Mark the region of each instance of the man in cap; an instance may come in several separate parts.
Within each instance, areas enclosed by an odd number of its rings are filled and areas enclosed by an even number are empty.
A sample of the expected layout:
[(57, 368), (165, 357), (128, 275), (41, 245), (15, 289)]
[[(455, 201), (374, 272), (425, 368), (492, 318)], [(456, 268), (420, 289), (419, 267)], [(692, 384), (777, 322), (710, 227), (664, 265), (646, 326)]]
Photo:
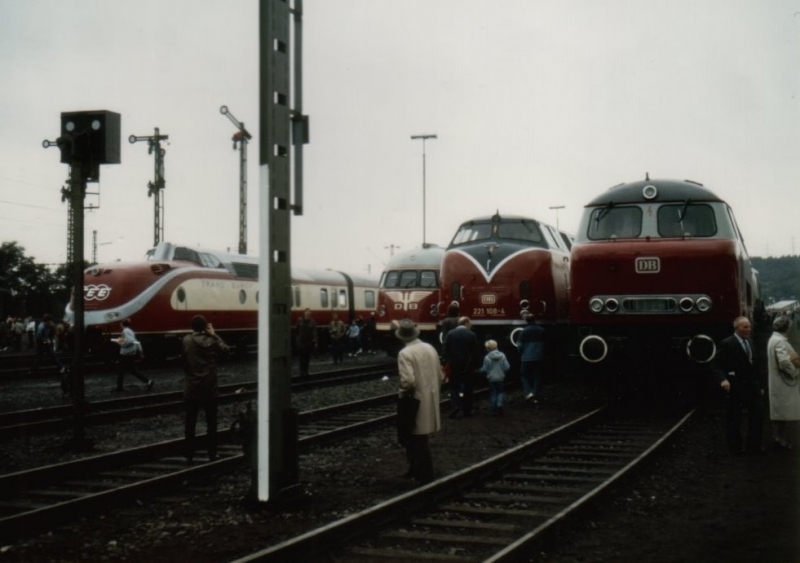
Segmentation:
[(439, 391), (443, 376), (438, 354), (434, 347), (420, 340), (419, 331), (412, 321), (405, 319), (400, 322), (394, 335), (405, 344), (398, 354), (398, 364), (400, 383), (399, 396), (411, 395), (420, 402), (413, 428), (406, 446), (409, 469), (406, 475), (422, 483), (433, 481), (433, 465), (429, 445), (429, 435), (441, 429), (439, 402)]

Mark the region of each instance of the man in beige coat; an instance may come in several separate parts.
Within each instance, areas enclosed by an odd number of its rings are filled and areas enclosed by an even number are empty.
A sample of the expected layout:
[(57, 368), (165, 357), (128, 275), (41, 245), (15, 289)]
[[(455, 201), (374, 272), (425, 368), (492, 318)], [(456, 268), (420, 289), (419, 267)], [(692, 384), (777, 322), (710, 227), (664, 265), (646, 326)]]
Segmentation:
[(422, 483), (433, 481), (433, 465), (429, 445), (429, 435), (441, 429), (439, 402), (439, 390), (444, 377), (438, 354), (434, 347), (420, 340), (419, 331), (412, 321), (406, 319), (401, 321), (395, 333), (396, 337), (404, 343), (404, 347), (398, 354), (398, 364), (400, 383), (399, 396), (411, 394), (419, 401), (419, 407), (411, 437), (406, 447), (409, 469), (406, 475)]

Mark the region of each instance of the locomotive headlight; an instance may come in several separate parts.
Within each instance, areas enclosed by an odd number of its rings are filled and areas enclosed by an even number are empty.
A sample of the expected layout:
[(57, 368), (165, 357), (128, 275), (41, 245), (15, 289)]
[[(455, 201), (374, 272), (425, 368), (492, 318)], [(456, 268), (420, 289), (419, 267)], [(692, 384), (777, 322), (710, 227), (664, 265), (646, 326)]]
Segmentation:
[(597, 313), (602, 312), (603, 308), (603, 303), (601, 299), (597, 298), (590, 299), (589, 307), (592, 312)]
[(686, 313), (691, 312), (695, 305), (693, 300), (689, 297), (685, 297), (680, 300), (679, 305), (681, 310)]
[(703, 296), (698, 299), (696, 303), (697, 308), (701, 313), (705, 313), (711, 310), (712, 306), (712, 302), (709, 297)]
[(616, 312), (619, 308), (619, 302), (614, 298), (610, 298), (605, 301), (605, 306), (608, 311), (612, 313)]

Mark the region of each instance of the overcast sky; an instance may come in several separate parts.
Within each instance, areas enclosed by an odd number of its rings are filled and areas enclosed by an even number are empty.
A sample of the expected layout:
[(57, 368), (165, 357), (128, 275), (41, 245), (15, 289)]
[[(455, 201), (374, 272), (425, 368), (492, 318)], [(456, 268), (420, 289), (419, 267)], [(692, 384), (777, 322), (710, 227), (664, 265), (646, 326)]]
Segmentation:
[[(800, 254), (800, 104), (800, 3), (780, 0), (714, 1), (544, 0), (304, 0), (304, 112), (311, 117), (311, 142), (305, 149), (305, 215), (292, 219), (293, 264), (378, 274), (394, 246), (406, 250), (422, 243), (422, 142), (409, 139), (412, 134), (435, 133), (439, 139), (427, 141), (427, 241), (446, 246), (461, 221), (495, 212), (527, 215), (574, 232), (584, 204), (609, 187), (646, 176), (700, 181), (732, 205), (752, 256)], [(0, 0), (0, 241), (16, 241), (41, 263), (60, 263), (66, 259), (67, 206), (59, 195), (68, 173), (56, 149), (42, 149), (42, 141), (59, 136), (60, 112), (103, 109), (122, 114), (122, 164), (102, 166), (99, 193), (86, 199), (100, 208), (86, 213), (86, 258), (92, 258), (92, 231), (97, 231), (99, 261), (138, 259), (153, 243), (154, 201), (146, 195), (154, 164), (146, 143), (128, 144), (128, 135), (167, 134), (164, 239), (173, 242), (234, 251), (238, 248), (239, 154), (232, 147), (233, 126), (218, 110), (224, 104), (256, 136), (250, 147), (248, 253), (258, 254), (258, 6), (256, 0)]]

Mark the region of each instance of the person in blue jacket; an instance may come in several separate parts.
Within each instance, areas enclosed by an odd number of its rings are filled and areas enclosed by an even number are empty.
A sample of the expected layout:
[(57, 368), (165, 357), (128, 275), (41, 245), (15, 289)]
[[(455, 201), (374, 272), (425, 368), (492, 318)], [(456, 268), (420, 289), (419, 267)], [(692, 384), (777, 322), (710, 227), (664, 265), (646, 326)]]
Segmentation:
[(504, 400), (503, 386), (505, 377), (510, 369), (510, 365), (507, 358), (503, 352), (497, 349), (498, 346), (496, 340), (488, 340), (485, 344), (487, 351), (480, 372), (486, 375), (488, 383), (490, 395), (490, 411), (493, 416), (502, 416)]

